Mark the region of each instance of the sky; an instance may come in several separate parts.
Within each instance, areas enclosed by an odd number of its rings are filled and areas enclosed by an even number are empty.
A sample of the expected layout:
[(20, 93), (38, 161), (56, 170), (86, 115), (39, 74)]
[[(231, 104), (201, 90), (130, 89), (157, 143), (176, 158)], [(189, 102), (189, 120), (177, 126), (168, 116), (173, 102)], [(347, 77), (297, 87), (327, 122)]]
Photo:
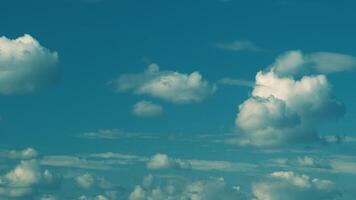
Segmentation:
[(356, 199), (356, 94), (353, 89), (356, 82), (356, 2), (349, 0), (249, 0), (185, 0), (175, 1), (155, 0), (147, 1), (125, 0), (41, 0), (34, 1), (2, 0), (0, 11), (0, 200), (263, 200), (351, 200)]

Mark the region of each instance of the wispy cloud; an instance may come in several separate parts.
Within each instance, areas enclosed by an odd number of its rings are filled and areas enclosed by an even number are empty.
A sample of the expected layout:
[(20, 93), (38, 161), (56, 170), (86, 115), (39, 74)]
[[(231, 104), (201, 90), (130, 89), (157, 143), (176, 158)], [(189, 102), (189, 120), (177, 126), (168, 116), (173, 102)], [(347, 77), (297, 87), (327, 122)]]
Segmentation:
[(237, 41), (229, 42), (219, 42), (215, 44), (215, 47), (220, 49), (232, 51), (248, 51), (255, 52), (264, 50), (260, 47), (256, 45), (252, 42), (248, 40), (235, 40)]

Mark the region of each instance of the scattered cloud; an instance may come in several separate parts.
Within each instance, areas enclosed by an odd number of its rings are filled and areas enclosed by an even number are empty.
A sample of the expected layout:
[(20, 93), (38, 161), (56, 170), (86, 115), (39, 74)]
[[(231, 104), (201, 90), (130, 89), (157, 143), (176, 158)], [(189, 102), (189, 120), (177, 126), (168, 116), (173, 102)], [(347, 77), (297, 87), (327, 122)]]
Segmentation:
[(341, 196), (340, 192), (336, 189), (335, 185), (332, 181), (315, 178), (311, 178), (308, 176), (303, 174), (301, 175), (297, 174), (292, 171), (279, 171), (271, 173), (268, 177), (267, 180), (255, 183), (252, 187), (252, 192), (256, 199), (257, 200), (287, 200), (310, 199), (335, 199)]
[(157, 64), (151, 64), (145, 71), (144, 73), (138, 74), (127, 74), (121, 75), (117, 80), (110, 82), (117, 87), (118, 91), (133, 91), (134, 94), (143, 95), (147, 95), (158, 98), (175, 103), (183, 104), (184, 103), (200, 102), (201, 101), (209, 96), (214, 93), (216, 86), (210, 84), (204, 79), (200, 73), (196, 71), (190, 74), (185, 74), (177, 72), (171, 71), (160, 71), (160, 70)]
[(25, 35), (14, 40), (4, 37), (0, 37), (0, 94), (6, 95), (23, 94), (30, 93), (54, 83), (58, 77), (58, 70), (57, 66), (58, 60), (58, 55), (56, 52), (52, 52), (41, 45), (38, 41), (26, 33)]
[(139, 136), (139, 134), (135, 133), (131, 133), (127, 132), (117, 129), (99, 129), (99, 130), (91, 132), (85, 132), (81, 134), (78, 135), (78, 137), (86, 139), (117, 139), (128, 138), (136, 136)]
[(4, 150), (0, 151), (0, 157), (5, 157), (11, 159), (15, 159), (24, 160), (33, 159), (37, 157), (38, 156), (38, 152), (35, 149), (31, 148), (27, 148), (19, 151), (17, 150)]
[(140, 101), (135, 104), (134, 105), (132, 111), (133, 114), (140, 117), (154, 117), (159, 115), (162, 114), (163, 110), (163, 107), (157, 104), (155, 104), (149, 101)]
[(31, 199), (38, 189), (42, 187), (47, 187), (53, 185), (57, 185), (60, 181), (60, 177), (56, 176), (47, 170), (41, 171), (39, 164), (36, 160), (28, 160), (20, 162), (15, 168), (4, 175), (0, 177), (0, 198), (11, 199), (20, 199), (24, 198)]
[(170, 199), (193, 200), (208, 200), (223, 199), (227, 200), (238, 199), (247, 199), (244, 194), (237, 190), (232, 189), (226, 185), (226, 181), (222, 177), (216, 178), (213, 177), (208, 179), (200, 180), (178, 180), (170, 178), (166, 180), (159, 177), (154, 177), (155, 179), (159, 179), (159, 181), (152, 181), (159, 184), (152, 184), (149, 186), (143, 186), (139, 185), (135, 186), (133, 190), (129, 196), (129, 200), (143, 200), (147, 199), (162, 200)]
[[(255, 45), (255, 44), (248, 40), (235, 40), (237, 41), (229, 42), (224, 42), (216, 43), (215, 46), (220, 49), (232, 51), (250, 51), (253, 52), (260, 51), (264, 50), (260, 47)], [(224, 1), (228, 2), (226, 0)]]
[(152, 169), (166, 169), (170, 168), (177, 169), (188, 169), (200, 171), (222, 171), (227, 172), (246, 171), (244, 172), (251, 171), (255, 171), (258, 166), (253, 164), (245, 163), (237, 163), (225, 161), (209, 160), (199, 160), (179, 159), (171, 158), (164, 154), (156, 154), (150, 158), (147, 163), (147, 168)]
[(127, 165), (139, 162), (144, 162), (149, 159), (144, 157), (138, 156), (127, 155), (121, 154), (108, 152), (108, 153), (93, 154), (85, 156), (85, 155), (79, 156), (81, 155), (60, 155), (44, 156), (41, 160), (41, 165), (47, 166), (58, 167), (76, 168), (83, 169), (104, 170), (108, 170), (117, 168), (118, 166)]

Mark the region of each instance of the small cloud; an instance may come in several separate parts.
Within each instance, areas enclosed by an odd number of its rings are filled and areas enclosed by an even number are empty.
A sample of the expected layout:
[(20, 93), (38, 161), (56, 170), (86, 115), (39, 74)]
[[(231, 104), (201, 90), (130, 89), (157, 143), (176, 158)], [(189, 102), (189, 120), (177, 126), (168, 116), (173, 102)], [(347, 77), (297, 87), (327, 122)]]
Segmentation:
[(189, 162), (177, 159), (173, 159), (169, 158), (166, 154), (155, 154), (147, 163), (147, 168), (152, 169), (163, 169), (167, 168), (186, 169), (190, 169), (191, 167), (190, 163)]
[(157, 104), (155, 104), (149, 101), (140, 101), (135, 104), (134, 105), (132, 111), (133, 114), (139, 117), (154, 117), (159, 115), (162, 114), (163, 110), (163, 107)]
[(151, 64), (143, 73), (135, 74), (123, 74), (117, 79), (108, 83), (114, 85), (119, 92), (128, 91), (133, 91), (134, 94), (141, 95), (148, 95), (153, 97), (162, 99), (170, 102), (179, 104), (190, 103), (194, 103), (200, 102), (206, 98), (214, 93), (216, 89), (215, 85), (210, 85), (207, 81), (203, 79), (202, 75), (197, 71), (187, 74), (177, 72), (173, 71), (160, 71), (158, 64)]
[(86, 132), (79, 135), (78, 136), (78, 137), (86, 139), (116, 139), (129, 138), (135, 136), (139, 135), (138, 134), (130, 133), (116, 129), (100, 129), (100, 130), (92, 132)]
[(260, 47), (255, 45), (255, 44), (248, 40), (237, 40), (233, 42), (224, 42), (216, 43), (215, 46), (216, 47), (220, 49), (232, 51), (248, 51), (255, 52), (264, 50)]
[(5, 157), (11, 159), (15, 159), (24, 160), (33, 159), (37, 157), (38, 156), (38, 152), (35, 149), (31, 148), (25, 148), (27, 149), (19, 150), (6, 150), (0, 151), (0, 157)]

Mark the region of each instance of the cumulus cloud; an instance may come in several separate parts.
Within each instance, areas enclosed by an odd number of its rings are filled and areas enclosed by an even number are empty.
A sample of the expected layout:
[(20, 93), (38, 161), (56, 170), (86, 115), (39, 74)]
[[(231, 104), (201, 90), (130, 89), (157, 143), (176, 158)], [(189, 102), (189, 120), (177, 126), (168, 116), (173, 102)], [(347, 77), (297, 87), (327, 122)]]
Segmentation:
[(248, 40), (237, 40), (233, 42), (222, 42), (215, 44), (216, 47), (222, 49), (232, 51), (260, 51), (263, 49), (260, 47), (255, 45), (255, 44)]
[(159, 153), (155, 155), (151, 157), (151, 158), (147, 163), (147, 168), (152, 169), (159, 169), (172, 168), (183, 169), (187, 169), (191, 168), (191, 164), (189, 162), (182, 160), (177, 159), (173, 159), (169, 158), (166, 154), (161, 154)]
[(43, 173), (40, 169), (38, 162), (35, 160), (26, 160), (28, 161), (23, 161), (12, 170), (0, 177), (0, 197), (11, 199), (27, 198), (31, 198), (31, 197), (39, 187), (47, 187), (52, 186), (60, 181), (58, 176), (56, 176), (46, 169)]
[(236, 119), (236, 125), (244, 132), (246, 137), (239, 141), (240, 144), (250, 144), (260, 146), (269, 146), (282, 145), (287, 143), (306, 142), (318, 141), (320, 138), (316, 131), (319, 124), (328, 121), (340, 118), (345, 113), (345, 109), (344, 105), (335, 99), (332, 93), (332, 88), (325, 75), (304, 75), (300, 78), (296, 78), (291, 75), (287, 75), (275, 69), (284, 67), (288, 68), (291, 64), (285, 61), (278, 61), (272, 68), (266, 71), (257, 73), (254, 87), (250, 98), (248, 99), (239, 106), (239, 112)]
[(82, 174), (75, 177), (75, 180), (78, 186), (82, 189), (86, 190), (93, 189), (108, 190), (112, 190), (116, 188), (113, 184), (104, 178), (88, 173), (84, 173), (86, 174)]
[(297, 174), (292, 171), (281, 171), (277, 172), (270, 174), (267, 180), (255, 183), (252, 187), (252, 191), (254, 196), (257, 200), (288, 200), (311, 199), (335, 199), (340, 196), (340, 194), (332, 181), (315, 178), (311, 178), (308, 176), (303, 174), (301, 175)]
[(140, 101), (135, 104), (134, 105), (132, 111), (133, 114), (140, 117), (152, 117), (160, 115), (163, 111), (163, 107), (157, 104), (155, 104), (149, 101)]
[(299, 50), (295, 50), (293, 51), (289, 51), (279, 56), (276, 60), (270, 67), (272, 71), (279, 75), (284, 76), (291, 76), (320, 73), (325, 74), (338, 72), (345, 71), (349, 71), (356, 70), (356, 57), (344, 54), (327, 52), (318, 52), (309, 54), (305, 54)]
[(190, 74), (185, 74), (177, 72), (171, 71), (160, 71), (158, 65), (152, 63), (145, 71), (144, 73), (138, 74), (129, 74), (121, 75), (117, 80), (113, 82), (117, 87), (118, 91), (132, 91), (136, 94), (141, 95), (147, 95), (158, 98), (175, 103), (184, 103), (199, 102), (206, 98), (210, 95), (215, 92), (215, 86), (210, 84), (204, 79), (200, 73), (196, 71)]
[(128, 138), (140, 135), (136, 133), (132, 133), (124, 131), (117, 129), (100, 129), (96, 131), (86, 132), (83, 133), (78, 135), (78, 137), (86, 139), (117, 139)]
[(58, 55), (56, 52), (52, 52), (44, 47), (35, 39), (31, 36), (26, 34), (25, 35), (14, 40), (4, 37), (0, 37), (0, 94), (7, 95), (30, 93), (47, 86), (50, 85), (57, 80), (58, 76), (57, 61), (58, 63)]
[(159, 184), (153, 184), (149, 187), (143, 187), (139, 185), (135, 186), (133, 190), (129, 196), (129, 200), (145, 200), (149, 199), (160, 200), (174, 199), (189, 200), (208, 200), (223, 199), (227, 200), (246, 199), (244, 195), (238, 191), (228, 187), (224, 179), (225, 178), (212, 178), (200, 180), (181, 180), (183, 179), (176, 180), (173, 178), (169, 178), (167, 180), (157, 177), (154, 178), (159, 178), (159, 180), (155, 182)]

